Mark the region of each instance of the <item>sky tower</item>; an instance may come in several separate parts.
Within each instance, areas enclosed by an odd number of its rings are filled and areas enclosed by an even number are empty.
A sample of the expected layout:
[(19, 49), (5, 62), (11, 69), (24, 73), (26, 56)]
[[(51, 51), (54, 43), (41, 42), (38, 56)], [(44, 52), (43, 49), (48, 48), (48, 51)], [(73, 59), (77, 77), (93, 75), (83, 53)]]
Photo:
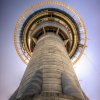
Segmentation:
[(73, 64), (74, 64), (79, 60), (83, 53), (86, 46), (86, 31), (83, 23), (78, 13), (75, 11), (70, 7), (60, 2), (54, 1), (46, 1), (44, 2), (40, 2), (36, 4), (33, 5), (26, 10), (24, 12), (17, 21), (14, 32), (14, 42), (16, 50), (22, 61), (26, 64), (27, 64), (27, 67), (20, 84), (18, 88), (15, 92), (10, 98), (9, 100), (88, 100), (88, 99), (85, 94), (82, 90), (79, 83), (73, 68)]

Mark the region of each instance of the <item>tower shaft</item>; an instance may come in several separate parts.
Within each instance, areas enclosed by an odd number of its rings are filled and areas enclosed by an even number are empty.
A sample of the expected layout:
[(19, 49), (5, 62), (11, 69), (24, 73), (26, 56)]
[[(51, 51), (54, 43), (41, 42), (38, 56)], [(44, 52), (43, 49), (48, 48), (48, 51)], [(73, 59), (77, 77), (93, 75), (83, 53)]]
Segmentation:
[(40, 37), (36, 43), (36, 45), (34, 48), (32, 56), (24, 74), (23, 78), (18, 89), (16, 99), (27, 100), (65, 100), (85, 100), (83, 94), (83, 93), (80, 87), (71, 62), (67, 52), (63, 41), (59, 36), (54, 34), (55, 33), (46, 33), (46, 35)]

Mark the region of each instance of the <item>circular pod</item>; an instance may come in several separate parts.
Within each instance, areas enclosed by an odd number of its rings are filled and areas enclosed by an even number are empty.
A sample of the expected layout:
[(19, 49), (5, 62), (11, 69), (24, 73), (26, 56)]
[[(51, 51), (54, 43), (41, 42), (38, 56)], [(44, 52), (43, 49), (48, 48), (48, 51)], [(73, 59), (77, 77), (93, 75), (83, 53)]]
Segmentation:
[(26, 10), (25, 11), (20, 17), (17, 22), (14, 31), (14, 44), (17, 52), (20, 57), (25, 64), (28, 64), (37, 41), (42, 35), (46, 35), (48, 33), (52, 32), (57, 35), (59, 35), (64, 42), (65, 43), (66, 51), (68, 54), (73, 64), (74, 64), (79, 60), (83, 53), (86, 46), (86, 30), (82, 21), (78, 13), (72, 9), (72, 8), (67, 5), (60, 2), (52, 1), (47, 1), (43, 2), (40, 2), (36, 4), (33, 5)]

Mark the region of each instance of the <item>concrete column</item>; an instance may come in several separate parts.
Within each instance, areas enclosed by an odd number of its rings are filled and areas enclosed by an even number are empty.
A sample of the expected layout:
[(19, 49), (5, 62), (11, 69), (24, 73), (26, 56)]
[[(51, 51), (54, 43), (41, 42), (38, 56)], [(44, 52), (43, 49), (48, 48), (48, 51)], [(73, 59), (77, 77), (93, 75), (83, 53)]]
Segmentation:
[[(35, 47), (33, 51), (33, 54), (29, 63), (27, 67), (24, 75), (18, 90), (17, 98), (24, 98), (25, 96), (32, 95), (38, 95), (46, 93), (58, 93), (64, 95), (73, 96), (81, 99), (84, 100), (84, 98), (80, 87), (76, 77), (75, 73), (73, 69), (73, 66), (67, 53), (67, 51), (65, 47), (64, 43), (59, 36), (52, 33), (48, 33), (48, 34), (41, 37), (37, 42)], [(43, 99), (38, 99), (41, 100), (45, 100)], [(63, 99), (66, 100), (68, 99)], [(56, 100), (55, 98), (54, 100)]]

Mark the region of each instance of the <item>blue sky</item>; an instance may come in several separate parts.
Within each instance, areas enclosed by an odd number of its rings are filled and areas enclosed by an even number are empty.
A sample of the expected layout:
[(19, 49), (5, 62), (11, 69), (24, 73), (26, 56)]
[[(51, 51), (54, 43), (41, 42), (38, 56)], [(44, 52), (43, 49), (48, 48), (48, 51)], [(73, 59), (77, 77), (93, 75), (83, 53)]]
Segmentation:
[[(74, 64), (75, 71), (77, 75), (82, 88), (90, 100), (100, 100), (100, 77), (99, 79), (100, 72), (100, 58), (99, 60), (100, 54), (100, 10), (100, 0), (54, 0), (55, 1), (59, 1), (65, 3), (75, 9), (81, 16), (84, 22), (87, 32), (87, 47), (85, 50), (84, 54), (77, 64), (75, 66)], [(23, 74), (25, 70), (26, 66), (20, 59), (17, 54), (14, 47), (13, 38), (13, 32), (16, 22), (19, 17), (23, 12), (26, 9), (36, 2), (41, 1), (39, 0), (0, 0), (0, 44), (0, 99), (3, 100), (7, 100), (15, 90), (18, 86), (21, 80)], [(48, 1), (46, 0), (40, 0), (43, 1)]]

